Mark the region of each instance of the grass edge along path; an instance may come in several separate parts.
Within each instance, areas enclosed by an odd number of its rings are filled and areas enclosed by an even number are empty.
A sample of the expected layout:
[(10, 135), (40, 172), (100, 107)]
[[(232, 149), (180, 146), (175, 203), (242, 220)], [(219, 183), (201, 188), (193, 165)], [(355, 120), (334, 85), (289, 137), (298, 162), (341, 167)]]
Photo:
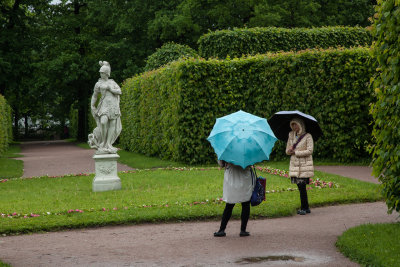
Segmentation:
[(336, 245), (342, 254), (343, 254), (352, 260), (364, 266), (391, 266), (395, 267), (399, 266), (400, 260), (400, 242), (398, 238), (400, 235), (400, 222), (396, 223), (366, 224), (354, 227), (349, 229), (339, 236)]
[(18, 153), (21, 153), (21, 149), (19, 143), (12, 143), (4, 154), (0, 156), (0, 180), (2, 180), (10, 178), (17, 178), (22, 176), (23, 174), (23, 161), (21, 160), (15, 159), (23, 156)]
[[(4, 196), (5, 200), (14, 197), (14, 203), (24, 197), (23, 187), (28, 187), (30, 191), (38, 183), (48, 183), (39, 185), (36, 190), (44, 190), (40, 195), (46, 195), (53, 192), (47, 190), (56, 190), (57, 194), (42, 200), (47, 203), (47, 207), (41, 207), (42, 204), (32, 204), (36, 196), (28, 201), (33, 210), (19, 211), (27, 206), (26, 202), (10, 208), (5, 212), (1, 210), (0, 227), (0, 234), (14, 234), (44, 231), (55, 231), (65, 229), (127, 224), (171, 222), (203, 220), (219, 220), (224, 206), (221, 200), (222, 191), (223, 171), (216, 168), (166, 168), (155, 170), (138, 170), (119, 173), (123, 182), (130, 182), (128, 192), (116, 191), (97, 194), (90, 192), (93, 175), (69, 176), (54, 178), (46, 177), (27, 179), (11, 179), (6, 183), (11, 186), (3, 191), (9, 196)], [(322, 175), (327, 179), (314, 179), (310, 195), (310, 203), (312, 207), (349, 203), (370, 202), (383, 199), (377, 191), (377, 185), (339, 176), (316, 172), (318, 178)], [(294, 215), (299, 205), (298, 194), (291, 184), (285, 171), (264, 167), (259, 167), (258, 174), (267, 177), (267, 202), (252, 208), (251, 218), (268, 218)], [(90, 194), (97, 199), (97, 203), (74, 202), (73, 207), (62, 206), (62, 210), (50, 210), (53, 206), (54, 197), (58, 194), (67, 194), (62, 190), (75, 194), (75, 198), (86, 197)], [(133, 196), (141, 199), (133, 203), (123, 199)], [(199, 185), (203, 187), (197, 191), (198, 196), (192, 196)], [(235, 211), (233, 217), (238, 219), (240, 215)], [(13, 183), (20, 183), (20, 187), (13, 187)], [(57, 188), (47, 189), (59, 183)], [(73, 183), (68, 188), (66, 183)], [(158, 192), (162, 196), (155, 196)], [(146, 199), (152, 197), (154, 201)], [(208, 192), (213, 190), (214, 194)], [(89, 208), (92, 204), (94, 208)]]

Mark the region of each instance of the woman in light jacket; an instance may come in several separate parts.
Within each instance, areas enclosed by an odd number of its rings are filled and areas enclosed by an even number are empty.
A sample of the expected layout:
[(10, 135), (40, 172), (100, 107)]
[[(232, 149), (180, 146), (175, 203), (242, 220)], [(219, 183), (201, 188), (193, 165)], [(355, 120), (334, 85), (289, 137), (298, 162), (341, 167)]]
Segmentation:
[(311, 134), (307, 133), (304, 122), (300, 118), (295, 118), (290, 122), (290, 126), (292, 130), (289, 133), (286, 149), (286, 154), (291, 155), (290, 161), (289, 174), (291, 178), (291, 182), (297, 184), (300, 194), (301, 205), (301, 209), (297, 213), (301, 215), (305, 215), (311, 212), (309, 208), (306, 186), (309, 182), (310, 178), (314, 176), (313, 158), (312, 159), (313, 147), (313, 139)]
[(249, 236), (250, 234), (246, 229), (250, 213), (250, 200), (252, 193), (253, 189), (251, 168), (249, 167), (244, 169), (239, 166), (219, 160), (218, 163), (220, 166), (225, 168), (224, 176), (223, 193), (223, 200), (226, 204), (223, 214), (219, 231), (214, 233), (214, 236), (219, 237), (226, 236), (225, 230), (232, 213), (233, 208), (236, 203), (241, 203), (242, 207), (241, 218), (241, 227), (240, 236)]

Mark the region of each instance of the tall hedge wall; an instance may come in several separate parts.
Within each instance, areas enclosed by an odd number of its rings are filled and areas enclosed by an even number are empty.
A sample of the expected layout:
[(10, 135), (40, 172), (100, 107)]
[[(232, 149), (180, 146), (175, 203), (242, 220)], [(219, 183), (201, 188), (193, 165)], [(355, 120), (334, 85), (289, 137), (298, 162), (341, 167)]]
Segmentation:
[(327, 48), (365, 46), (370, 46), (372, 39), (370, 32), (364, 28), (356, 27), (341, 27), (305, 28), (296, 28), (292, 29), (269, 27), (267, 28), (251, 28), (215, 31), (204, 35), (198, 41), (200, 56), (206, 58), (214, 57), (221, 58), (225, 58), (229, 55), (231, 57), (240, 57), (243, 55), (248, 55), (263, 54), (268, 52), (287, 51), (296, 51), (314, 48)]
[(372, 106), (371, 111), (375, 121), (373, 134), (376, 144), (373, 150), (373, 171), (376, 176), (379, 176), (383, 186), (383, 192), (390, 213), (394, 210), (400, 213), (400, 38), (400, 0), (388, 0), (386, 1), (379, 1), (376, 9), (377, 13), (373, 27), (373, 33), (376, 40), (373, 46), (373, 55), (377, 62), (378, 75), (372, 80), (376, 97), (376, 103)]
[[(175, 62), (163, 68), (137, 76), (126, 81), (122, 88), (121, 107), (123, 126), (120, 142), (124, 149), (193, 164), (215, 161), (214, 153), (206, 138), (209, 134), (217, 118), (241, 109), (259, 116), (268, 118), (277, 111), (297, 109), (315, 116), (320, 122), (325, 135), (316, 144), (315, 156), (319, 158), (328, 158), (344, 161), (351, 161), (367, 157), (365, 146), (370, 140), (371, 131), (369, 127), (371, 120), (368, 111), (372, 98), (368, 85), (372, 70), (368, 50), (362, 47), (350, 50), (337, 49), (322, 51), (313, 50), (296, 53), (291, 52), (285, 53), (260, 55), (243, 59), (223, 60), (213, 60), (191, 59)], [(280, 142), (272, 158), (286, 157), (283, 148), (284, 144)]]
[(5, 99), (1, 94), (0, 96), (0, 155), (2, 155), (7, 149), (9, 144), (12, 140), (12, 126), (11, 109)]

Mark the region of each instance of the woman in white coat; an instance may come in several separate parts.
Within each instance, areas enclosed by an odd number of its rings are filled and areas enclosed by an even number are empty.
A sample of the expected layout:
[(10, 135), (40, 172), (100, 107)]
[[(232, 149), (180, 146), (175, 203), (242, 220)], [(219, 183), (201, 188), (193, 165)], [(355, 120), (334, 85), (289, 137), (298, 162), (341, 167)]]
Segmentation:
[(290, 122), (290, 126), (292, 130), (289, 134), (286, 149), (286, 154), (291, 155), (290, 162), (289, 171), (289, 175), (291, 178), (291, 182), (297, 184), (300, 194), (301, 205), (301, 209), (297, 213), (301, 215), (305, 215), (311, 212), (309, 208), (306, 186), (309, 182), (310, 178), (314, 176), (314, 170), (312, 154), (313, 153), (314, 145), (312, 135), (306, 132), (305, 124), (302, 119), (296, 118)]
[(250, 234), (246, 229), (250, 213), (250, 199), (252, 194), (253, 188), (251, 168), (249, 167), (244, 169), (239, 166), (219, 160), (218, 165), (225, 168), (224, 176), (223, 193), (223, 200), (226, 204), (223, 214), (219, 231), (214, 233), (214, 236), (221, 237), (226, 236), (225, 230), (229, 220), (232, 214), (232, 210), (236, 203), (241, 203), (242, 207), (241, 218), (241, 227), (240, 236), (249, 236)]

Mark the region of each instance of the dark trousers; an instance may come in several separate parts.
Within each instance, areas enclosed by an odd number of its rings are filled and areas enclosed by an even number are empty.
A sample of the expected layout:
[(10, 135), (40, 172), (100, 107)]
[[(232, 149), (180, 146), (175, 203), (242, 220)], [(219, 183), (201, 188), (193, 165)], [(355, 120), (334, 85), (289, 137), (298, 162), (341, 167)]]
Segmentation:
[(297, 184), (300, 194), (301, 206), (301, 210), (305, 210), (309, 209), (308, 199), (306, 187), (306, 183), (301, 183)]
[[(250, 201), (241, 203), (242, 204), (241, 221), (241, 231), (246, 231), (246, 229), (250, 213)], [(235, 204), (226, 203), (226, 205), (223, 214), (220, 228), (220, 232), (225, 230), (229, 220), (231, 218), (233, 207), (234, 209)]]

